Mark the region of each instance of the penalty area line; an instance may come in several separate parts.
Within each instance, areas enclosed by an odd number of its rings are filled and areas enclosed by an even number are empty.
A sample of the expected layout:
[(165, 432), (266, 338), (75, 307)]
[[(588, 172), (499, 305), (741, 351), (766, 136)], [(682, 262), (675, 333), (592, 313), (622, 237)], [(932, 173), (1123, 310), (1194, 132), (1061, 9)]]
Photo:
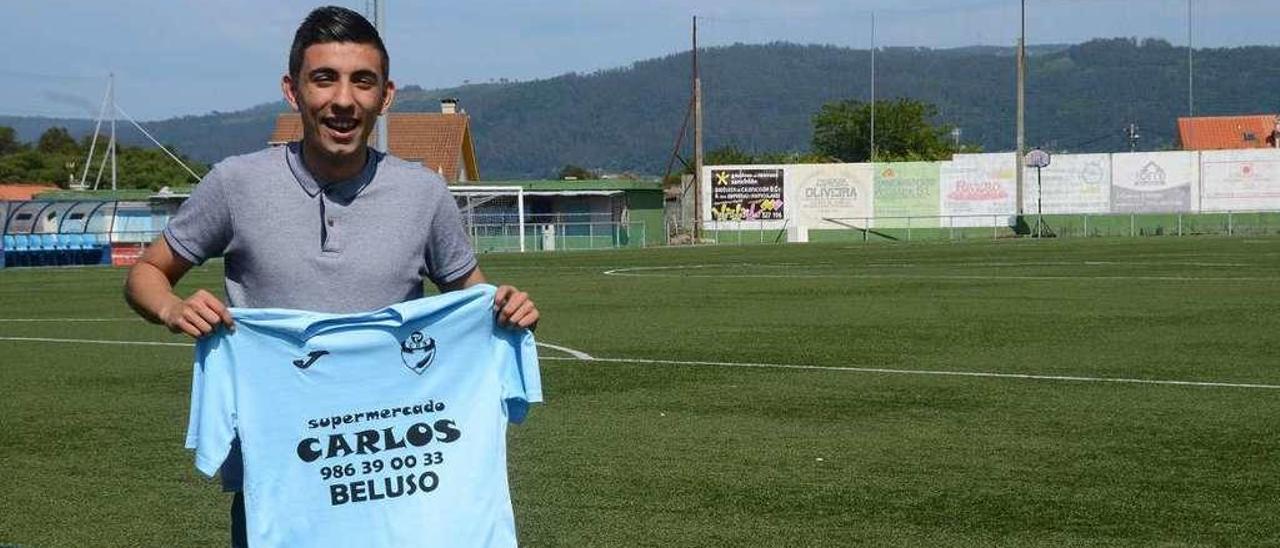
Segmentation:
[[(737, 362), (660, 360), (635, 358), (597, 358), (590, 360), (581, 360), (594, 362), (689, 366), (702, 366), (762, 369), (806, 370), (874, 374), (966, 377), (1097, 383), (1110, 383), (1223, 388), (1235, 388), (1280, 390), (1280, 385), (1248, 383), (1123, 378), (984, 372), (893, 369), (887, 368), (843, 367), (794, 364), (781, 364)], [(576, 358), (556, 357), (539, 357), (543, 360), (553, 360), (572, 361)]]

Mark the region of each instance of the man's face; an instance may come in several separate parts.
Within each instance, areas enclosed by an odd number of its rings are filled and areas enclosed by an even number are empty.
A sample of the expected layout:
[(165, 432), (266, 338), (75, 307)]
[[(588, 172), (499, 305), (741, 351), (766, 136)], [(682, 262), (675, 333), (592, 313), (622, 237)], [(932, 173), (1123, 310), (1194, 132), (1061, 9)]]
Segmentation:
[(312, 155), (311, 159), (344, 172), (354, 164), (356, 170), (362, 167), (367, 140), (379, 114), (389, 107), (394, 96), (394, 85), (383, 76), (380, 52), (374, 45), (348, 42), (332, 42), (311, 45), (304, 50), (302, 63), (296, 81), (289, 74), (284, 77), (282, 86), (286, 99), (300, 114), (303, 124), (305, 153)]

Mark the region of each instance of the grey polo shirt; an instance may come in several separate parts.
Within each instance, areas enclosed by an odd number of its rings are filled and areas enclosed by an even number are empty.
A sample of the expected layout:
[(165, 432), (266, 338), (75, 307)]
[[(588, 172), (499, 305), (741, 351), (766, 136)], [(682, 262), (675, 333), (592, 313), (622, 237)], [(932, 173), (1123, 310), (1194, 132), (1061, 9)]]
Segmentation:
[(363, 171), (351, 180), (321, 185), (302, 164), (300, 142), (223, 160), (203, 179), (165, 228), (164, 238), (176, 254), (197, 265), (212, 257), (225, 256), (225, 288), (230, 306), (284, 308), (339, 313), (369, 311), (422, 296), (424, 278), (440, 284), (456, 281), (476, 267), (476, 258), (462, 226), (458, 209), (442, 178), (422, 166), (371, 150)]

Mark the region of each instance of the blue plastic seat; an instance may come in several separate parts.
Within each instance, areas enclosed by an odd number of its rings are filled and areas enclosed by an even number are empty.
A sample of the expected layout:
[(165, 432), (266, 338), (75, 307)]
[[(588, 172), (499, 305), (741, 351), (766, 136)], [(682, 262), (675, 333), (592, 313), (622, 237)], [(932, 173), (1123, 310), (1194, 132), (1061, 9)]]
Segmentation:
[(20, 266), (19, 252), (16, 248), (16, 239), (13, 235), (5, 234), (3, 237), (3, 244), (5, 259), (5, 263), (10, 266)]

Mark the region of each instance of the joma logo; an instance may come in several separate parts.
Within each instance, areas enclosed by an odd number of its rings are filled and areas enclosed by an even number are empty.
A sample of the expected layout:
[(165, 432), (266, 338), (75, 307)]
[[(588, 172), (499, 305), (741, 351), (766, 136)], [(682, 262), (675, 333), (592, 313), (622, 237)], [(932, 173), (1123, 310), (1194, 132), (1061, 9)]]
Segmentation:
[(306, 369), (312, 365), (321, 357), (329, 354), (329, 352), (324, 350), (317, 350), (309, 353), (306, 358), (297, 359), (292, 362), (298, 369)]

